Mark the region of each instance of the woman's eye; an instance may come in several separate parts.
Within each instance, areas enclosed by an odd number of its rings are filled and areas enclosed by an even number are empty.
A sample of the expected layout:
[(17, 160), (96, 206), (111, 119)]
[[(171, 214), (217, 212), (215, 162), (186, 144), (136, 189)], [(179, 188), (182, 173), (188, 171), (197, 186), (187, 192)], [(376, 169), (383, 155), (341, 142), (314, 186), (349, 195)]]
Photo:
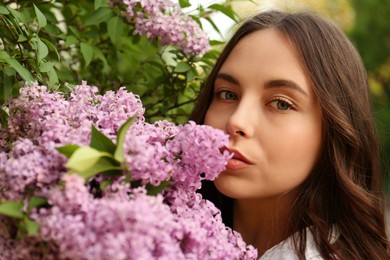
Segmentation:
[(237, 100), (237, 96), (234, 92), (227, 90), (221, 90), (217, 92), (217, 97), (223, 100)]
[(293, 104), (289, 101), (282, 99), (276, 99), (271, 102), (271, 106), (279, 110), (289, 110), (293, 108)]

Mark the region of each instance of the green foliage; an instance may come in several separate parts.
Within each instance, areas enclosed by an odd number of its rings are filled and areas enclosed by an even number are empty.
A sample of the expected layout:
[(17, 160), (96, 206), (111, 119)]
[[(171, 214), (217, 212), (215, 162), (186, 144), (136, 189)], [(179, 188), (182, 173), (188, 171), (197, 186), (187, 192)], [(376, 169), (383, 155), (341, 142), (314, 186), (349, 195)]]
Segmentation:
[(373, 91), (373, 95), (375, 114), (382, 150), (382, 161), (386, 179), (387, 179), (385, 188), (388, 194), (390, 194), (390, 102), (390, 36), (389, 32), (390, 22), (387, 15), (390, 11), (390, 1), (372, 0), (363, 1), (357, 0), (353, 0), (352, 3), (356, 13), (355, 25), (349, 36), (356, 46), (361, 54), (371, 80)]
[(21, 218), (23, 217), (22, 210), (23, 205), (21, 202), (13, 201), (7, 201), (0, 204), (0, 214), (15, 218)]
[(125, 139), (125, 138), (127, 131), (133, 123), (135, 119), (135, 117), (133, 117), (129, 119), (119, 128), (117, 135), (117, 141), (115, 150), (113, 155), (116, 160), (121, 163), (124, 161), (124, 155), (123, 146)]
[[(37, 207), (47, 204), (46, 199), (39, 197), (32, 196), (29, 200), (24, 202), (11, 200), (7, 201), (0, 201), (0, 214), (8, 217), (14, 219), (14, 223), (16, 224), (17, 228), (17, 237), (21, 237), (25, 235), (30, 235), (32, 236), (37, 234), (39, 230), (38, 224), (29, 217), (31, 210)], [(24, 209), (24, 203), (28, 206)]]
[[(101, 93), (124, 86), (130, 91), (140, 96), (146, 109), (146, 120), (151, 121), (166, 119), (179, 123), (185, 122), (192, 105), (204, 79), (212, 67), (218, 50), (213, 49), (202, 57), (187, 56), (182, 51), (170, 46), (165, 46), (155, 39), (150, 39), (133, 34), (134, 26), (126, 20), (119, 5), (110, 6), (108, 0), (82, 1), (6, 1), (0, 8), (0, 77), (0, 105), (10, 97), (18, 94), (18, 89), (27, 81), (36, 81), (53, 89), (62, 88), (67, 82), (72, 86), (86, 80), (88, 84), (100, 86)], [(213, 13), (220, 12), (236, 21), (237, 17), (231, 7), (232, 0), (222, 4), (213, 4), (207, 7), (200, 6), (193, 8), (188, 0), (178, 1), (182, 8), (188, 8), (191, 12), (190, 16), (200, 23), (210, 23), (218, 33), (218, 27), (212, 19)]]

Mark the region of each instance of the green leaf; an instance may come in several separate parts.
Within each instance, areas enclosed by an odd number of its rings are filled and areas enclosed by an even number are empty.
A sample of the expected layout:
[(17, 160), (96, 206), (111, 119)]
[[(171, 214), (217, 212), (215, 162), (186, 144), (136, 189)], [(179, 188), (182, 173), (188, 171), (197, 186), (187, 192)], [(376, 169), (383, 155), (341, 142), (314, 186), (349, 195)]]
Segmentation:
[(96, 25), (102, 22), (107, 21), (113, 16), (113, 12), (112, 12), (111, 8), (105, 7), (100, 7), (85, 21), (85, 25)]
[(181, 8), (184, 8), (192, 6), (191, 5), (189, 0), (179, 0), (179, 4)]
[(39, 230), (39, 225), (34, 221), (27, 217), (24, 217), (23, 220), (23, 224), (26, 231), (28, 235), (33, 236), (37, 234)]
[(213, 40), (210, 40), (210, 45), (213, 46), (222, 45), (226, 43), (222, 41)]
[(0, 60), (3, 60), (16, 70), (25, 81), (29, 81), (33, 82), (34, 80), (30, 72), (25, 68), (16, 60), (12, 58), (4, 51), (0, 50)]
[(35, 38), (37, 46), (37, 58), (38, 62), (42, 61), (48, 54), (49, 53), (48, 48), (44, 42), (36, 35), (35, 34)]
[(82, 37), (80, 35), (80, 34), (79, 30), (75, 27), (70, 25), (69, 27), (68, 27), (73, 34), (78, 38)]
[(80, 147), (75, 151), (69, 159), (66, 165), (67, 167), (73, 171), (77, 172), (81, 172), (86, 170), (94, 165), (102, 156), (101, 152), (93, 148), (89, 147)]
[(53, 69), (47, 72), (49, 79), (49, 83), (50, 87), (52, 87), (58, 83), (59, 81), (57, 73), (54, 68)]
[[(14, 69), (8, 66), (3, 66), (3, 81), (3, 85), (0, 89), (0, 103), (3, 103), (8, 100), (9, 97), (12, 96), (13, 82), (12, 82), (15, 76), (16, 72)], [(2, 128), (6, 127), (8, 120), (7, 122), (8, 115), (1, 107), (0, 110), (0, 119)], [(9, 74), (13, 72), (13, 74)]]
[(205, 17), (205, 18), (210, 24), (213, 28), (219, 35), (222, 39), (223, 37), (223, 36), (219, 28), (214, 22), (211, 18), (212, 17)]
[(80, 45), (80, 50), (82, 54), (85, 61), (85, 67), (87, 67), (90, 63), (92, 61), (93, 55), (94, 49), (93, 51), (93, 46), (89, 45), (90, 44), (84, 43), (82, 42)]
[(121, 125), (120, 129), (118, 131), (117, 136), (116, 149), (114, 154), (114, 158), (119, 162), (123, 162), (124, 160), (123, 144), (125, 140), (125, 138), (127, 131), (133, 123), (135, 119), (135, 116), (129, 118), (125, 123)]
[(54, 63), (50, 62), (41, 62), (41, 63), (39, 66), (39, 71), (42, 72), (47, 73), (48, 77), (49, 75), (49, 80), (50, 86), (54, 86), (57, 82), (58, 84), (58, 77), (56, 72), (54, 68)]
[(223, 5), (219, 4), (213, 4), (207, 7), (210, 9), (212, 9), (220, 12), (224, 14), (233, 20), (233, 21), (238, 22), (238, 21), (237, 17), (235, 13), (232, 9), (228, 8)]
[(109, 70), (110, 68), (106, 59), (106, 58), (103, 53), (99, 48), (94, 48), (94, 57), (95, 57), (103, 62), (103, 72), (105, 72)]
[[(100, 158), (105, 157), (111, 157), (112, 159), (112, 155), (108, 153), (99, 151), (93, 148), (89, 147), (80, 147), (75, 151), (69, 159), (66, 165), (71, 171), (77, 173), (81, 175), (85, 172), (88, 173), (90, 170), (92, 168), (97, 164)], [(111, 166), (114, 164), (110, 164)]]
[(112, 140), (110, 139), (98, 130), (96, 128), (93, 124), (92, 126), (91, 137), (90, 147), (100, 151), (104, 151), (111, 154), (114, 154), (116, 147)]
[(174, 71), (180, 73), (185, 72), (191, 69), (191, 67), (188, 63), (184, 62), (179, 62), (175, 68)]
[(117, 170), (117, 171), (121, 170), (121, 169), (118, 163), (114, 160), (109, 158), (103, 157), (101, 157), (92, 165), (88, 168), (82, 171), (76, 172), (79, 176), (83, 177), (86, 180), (91, 177), (99, 173), (103, 173), (108, 171)]
[(22, 202), (11, 201), (7, 201), (1, 204), (0, 205), (0, 214), (5, 215), (11, 217), (18, 218), (22, 218), (23, 216), (22, 209), (23, 205)]
[(134, 45), (137, 45), (141, 40), (141, 36), (139, 35), (132, 35), (131, 39), (131, 43)]
[(39, 26), (38, 31), (41, 28), (45, 27), (47, 25), (47, 21), (45, 16), (44, 15), (35, 4), (33, 4), (35, 12), (37, 17), (38, 23), (38, 28)]
[(146, 64), (149, 64), (154, 67), (159, 69), (161, 72), (165, 72), (164, 71), (165, 68), (163, 63), (161, 63), (161, 61), (150, 60), (149, 60), (142, 61)]
[(110, 7), (109, 2), (106, 0), (95, 0), (94, 3), (94, 9), (96, 10), (101, 7)]
[(28, 208), (30, 209), (34, 208), (47, 204), (47, 200), (45, 198), (36, 196), (32, 196), (34, 197), (30, 197), (32, 198), (30, 199)]
[(22, 22), (24, 24), (28, 24), (28, 22), (25, 16), (20, 12), (12, 8), (7, 8), (10, 13), (14, 16), (14, 18), (20, 22)]
[[(60, 22), (56, 20), (54, 21), (53, 22), (53, 18), (49, 18), (48, 16), (48, 23), (45, 27), (45, 35), (54, 35), (60, 39), (61, 31), (57, 26)], [(58, 40), (53, 41), (56, 43), (58, 43)]]
[(128, 184), (132, 184), (130, 185), (134, 188), (141, 186), (141, 182), (139, 180), (133, 181), (131, 179), (131, 173), (132, 172), (128, 171), (125, 173), (125, 177), (124, 182)]
[(192, 70), (187, 71), (186, 75), (187, 81), (190, 81), (194, 79), (197, 75), (196, 70), (190, 69)]
[(59, 62), (61, 58), (60, 59), (60, 55), (58, 51), (54, 45), (53, 43), (48, 40), (44, 38), (41, 38), (42, 41), (56, 53), (58, 60)]
[(68, 158), (70, 158), (75, 151), (81, 147), (79, 146), (74, 144), (71, 144), (63, 146), (59, 147), (56, 147), (56, 151), (57, 150)]
[(203, 28), (200, 18), (194, 15), (189, 16), (199, 25), (202, 30), (203, 30)]
[(65, 44), (66, 46), (70, 46), (75, 44), (79, 41), (78, 40), (74, 35), (67, 35), (65, 40)]
[(10, 13), (6, 7), (2, 6), (0, 6), (0, 14), (8, 15)]
[[(118, 164), (117, 168), (115, 168), (111, 170), (106, 170), (103, 172), (102, 172), (105, 176), (112, 177), (118, 177), (123, 175), (124, 168), (119, 165)], [(117, 161), (113, 159), (115, 162), (119, 164), (119, 162), (117, 162)]]
[(115, 16), (110, 19), (107, 24), (107, 30), (110, 38), (113, 43), (116, 44), (122, 35), (124, 30), (124, 26), (125, 26), (121, 18), (117, 16)]
[(17, 42), (24, 42), (28, 40), (28, 39), (25, 35), (21, 34), (18, 36)]
[(53, 70), (53, 68), (54, 64), (51, 62), (42, 62), (39, 66), (40, 73), (41, 72), (47, 72), (51, 70)]
[(41, 62), (39, 66), (39, 71), (47, 74), (49, 78), (49, 84), (51, 87), (58, 83), (58, 77), (56, 72), (54, 68), (54, 63), (50, 62)]
[(171, 181), (164, 181), (160, 183), (161, 184), (157, 186), (149, 185), (151, 184), (146, 185), (147, 193), (149, 195), (154, 196), (162, 192), (165, 188), (169, 186), (170, 182)]
[(7, 66), (5, 67), (3, 67), (5, 75), (11, 77), (11, 76), (15, 76), (16, 74), (16, 70), (14, 68)]

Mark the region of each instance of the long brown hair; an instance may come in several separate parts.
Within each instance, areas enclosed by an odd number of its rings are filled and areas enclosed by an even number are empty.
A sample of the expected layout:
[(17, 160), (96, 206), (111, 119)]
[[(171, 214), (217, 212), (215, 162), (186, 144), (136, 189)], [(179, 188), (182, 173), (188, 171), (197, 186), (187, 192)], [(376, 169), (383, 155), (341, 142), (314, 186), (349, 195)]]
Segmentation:
[[(357, 51), (343, 33), (333, 24), (313, 14), (305, 12), (289, 14), (277, 11), (269, 11), (253, 16), (242, 25), (226, 45), (202, 89), (190, 118), (200, 124), (204, 123), (204, 117), (211, 102), (214, 82), (218, 72), (232, 50), (243, 37), (255, 31), (270, 28), (282, 31), (295, 47), (322, 109), (323, 119), (323, 146), (320, 158), (309, 177), (299, 188), (299, 194), (292, 208), (289, 230), (291, 234), (298, 230), (298, 236), (294, 236), (294, 244), (298, 256), (304, 260), (306, 244), (306, 228), (310, 229), (321, 255), (326, 259), (390, 259), (388, 238), (386, 232), (384, 216), (384, 203), (381, 180), (378, 143), (372, 114), (367, 74)], [(218, 192), (213, 185), (205, 183), (202, 191), (205, 197), (213, 201), (221, 210), (226, 223), (231, 225), (231, 200)], [(337, 241), (330, 240), (331, 234), (337, 234)]]

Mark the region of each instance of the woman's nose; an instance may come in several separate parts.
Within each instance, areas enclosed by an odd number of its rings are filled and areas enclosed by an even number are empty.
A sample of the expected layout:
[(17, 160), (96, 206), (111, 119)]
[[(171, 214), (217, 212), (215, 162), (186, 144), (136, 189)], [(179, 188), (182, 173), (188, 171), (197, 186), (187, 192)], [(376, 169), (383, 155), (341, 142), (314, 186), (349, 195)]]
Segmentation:
[(253, 136), (255, 131), (256, 123), (256, 114), (255, 110), (250, 104), (246, 103), (240, 103), (233, 112), (228, 119), (226, 127), (228, 133), (232, 136), (239, 136), (248, 138)]

